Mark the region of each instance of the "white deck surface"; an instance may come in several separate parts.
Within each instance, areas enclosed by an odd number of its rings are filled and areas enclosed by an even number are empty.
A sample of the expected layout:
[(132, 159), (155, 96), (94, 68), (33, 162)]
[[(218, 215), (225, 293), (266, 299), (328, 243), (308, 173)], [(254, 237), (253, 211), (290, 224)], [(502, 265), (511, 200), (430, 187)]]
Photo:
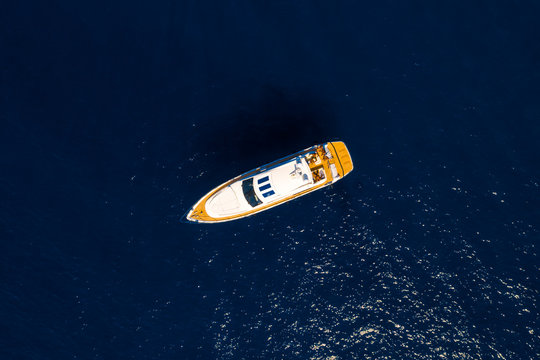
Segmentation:
[(252, 209), (246, 200), (243, 193), (241, 185), (241, 181), (234, 183), (218, 192), (208, 200), (205, 206), (207, 213), (211, 216), (216, 218), (234, 215), (248, 211)]

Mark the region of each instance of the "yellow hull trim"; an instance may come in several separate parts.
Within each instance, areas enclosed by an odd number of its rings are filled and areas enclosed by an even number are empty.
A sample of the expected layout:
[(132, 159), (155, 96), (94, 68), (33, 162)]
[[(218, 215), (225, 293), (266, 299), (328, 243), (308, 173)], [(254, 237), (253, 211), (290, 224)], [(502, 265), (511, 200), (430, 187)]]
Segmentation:
[[(345, 144), (341, 142), (332, 142), (328, 143), (331, 152), (334, 158), (337, 158), (339, 164), (338, 171), (341, 177), (345, 176), (353, 170), (353, 165), (351, 157), (349, 152)], [(340, 171), (341, 168), (341, 173)]]

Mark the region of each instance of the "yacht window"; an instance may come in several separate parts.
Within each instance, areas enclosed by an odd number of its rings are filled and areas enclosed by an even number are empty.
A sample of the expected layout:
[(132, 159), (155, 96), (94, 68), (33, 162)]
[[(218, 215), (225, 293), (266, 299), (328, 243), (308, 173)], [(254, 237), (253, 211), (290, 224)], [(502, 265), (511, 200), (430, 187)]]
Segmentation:
[(242, 189), (245, 197), (248, 203), (253, 207), (254, 207), (262, 203), (255, 193), (253, 186), (253, 182), (254, 182), (253, 178), (249, 178), (251, 179), (244, 180), (242, 183)]
[(264, 177), (259, 179), (257, 182), (259, 184), (263, 183), (269, 180), (269, 177), (267, 176)]
[(266, 198), (270, 196), (275, 194), (276, 193), (272, 190), (269, 191), (265, 193), (263, 193), (263, 196)]
[(265, 190), (270, 188), (272, 186), (269, 184), (268, 184), (261, 186), (259, 189), (261, 192)]

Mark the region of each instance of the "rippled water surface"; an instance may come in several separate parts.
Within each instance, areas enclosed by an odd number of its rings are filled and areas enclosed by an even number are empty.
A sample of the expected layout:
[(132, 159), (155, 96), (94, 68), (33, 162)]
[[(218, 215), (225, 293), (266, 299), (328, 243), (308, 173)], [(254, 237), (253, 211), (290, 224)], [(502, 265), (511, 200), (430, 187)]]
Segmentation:
[[(540, 359), (539, 264), (538, 258), (540, 187), (538, 148), (540, 108), (538, 3), (532, 2), (455, 3), (312, 1), (212, 1), (80, 3), (64, 1), (47, 3), (9, 3), (1, 13), (0, 151), (0, 330), (0, 356), (5, 359)], [(217, 225), (193, 225), (180, 222), (183, 213), (209, 190), (244, 171), (329, 139), (346, 142), (356, 167), (350, 175), (332, 186), (252, 217)]]

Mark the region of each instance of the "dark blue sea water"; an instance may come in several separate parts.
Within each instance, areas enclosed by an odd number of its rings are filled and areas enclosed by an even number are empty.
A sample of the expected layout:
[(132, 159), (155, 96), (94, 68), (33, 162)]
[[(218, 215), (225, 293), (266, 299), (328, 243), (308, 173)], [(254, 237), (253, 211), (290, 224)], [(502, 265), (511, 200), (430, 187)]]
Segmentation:
[[(540, 137), (540, 4), (536, 1), (245, 1), (20, 1), (2, 3), (0, 12), (0, 359), (540, 359), (539, 280), (540, 163), (538, 142)], [(244, 171), (329, 139), (346, 141), (356, 169), (336, 185), (248, 219), (217, 225), (181, 224), (181, 215), (207, 191)]]

